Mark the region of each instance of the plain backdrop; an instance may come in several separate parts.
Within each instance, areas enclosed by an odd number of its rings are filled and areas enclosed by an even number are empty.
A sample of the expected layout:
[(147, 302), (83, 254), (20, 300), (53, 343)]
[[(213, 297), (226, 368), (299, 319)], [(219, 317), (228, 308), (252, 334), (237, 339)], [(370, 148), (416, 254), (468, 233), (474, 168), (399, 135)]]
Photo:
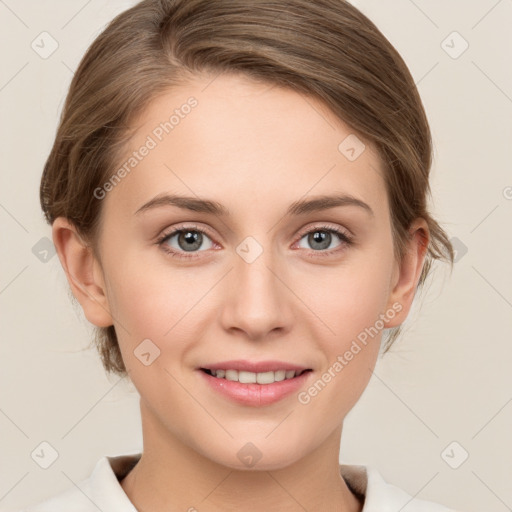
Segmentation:
[[(391, 351), (379, 361), (367, 390), (345, 421), (340, 458), (342, 463), (374, 465), (389, 481), (413, 494), (466, 512), (512, 510), (512, 337), (512, 227), (512, 0), (392, 0), (361, 0), (353, 2), (379, 27), (405, 59), (417, 83), (432, 127), (436, 155), (432, 171), (433, 210), (457, 247), (457, 260), (451, 277), (445, 266), (437, 266), (431, 284), (415, 302), (404, 332)], [(67, 284), (57, 256), (52, 251), (50, 226), (44, 223), (38, 197), (41, 172), (54, 137), (58, 119), (72, 74), (85, 50), (109, 20), (135, 2), (124, 0), (31, 0), (0, 0), (1, 67), (0, 72), (1, 160), (0, 219), (2, 230), (0, 288), (1, 320), (0, 395), (0, 511), (10, 511), (40, 501), (73, 486), (88, 476), (99, 457), (140, 451), (142, 446), (138, 396), (133, 386), (106, 375), (94, 350), (85, 350), (93, 333), (90, 325), (69, 300)], [(50, 443), (58, 459), (45, 470), (32, 455), (46, 445)], [(47, 55), (35, 45), (44, 36)]]

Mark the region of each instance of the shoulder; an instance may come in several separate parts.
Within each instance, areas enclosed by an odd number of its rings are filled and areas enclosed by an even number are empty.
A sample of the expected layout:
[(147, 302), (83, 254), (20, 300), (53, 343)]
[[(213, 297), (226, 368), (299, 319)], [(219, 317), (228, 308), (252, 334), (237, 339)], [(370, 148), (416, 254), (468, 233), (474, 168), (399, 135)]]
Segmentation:
[(362, 512), (395, 512), (402, 509), (408, 512), (456, 512), (456, 511), (437, 503), (416, 498), (398, 487), (386, 482), (377, 469), (371, 466), (340, 465), (340, 472), (350, 488), (357, 493), (364, 497), (364, 506)]
[(70, 512), (98, 512), (98, 510), (115, 510), (119, 512), (137, 512), (120, 485), (119, 480), (137, 461), (140, 454), (112, 457), (105, 456), (99, 459), (89, 477), (79, 482), (69, 489), (63, 492), (31, 506), (25, 508), (18, 512)]
[(72, 510), (75, 512), (90, 512), (99, 510), (87, 498), (85, 494), (82, 494), (77, 488), (73, 488), (56, 495), (41, 502), (23, 509), (18, 512), (62, 512)]

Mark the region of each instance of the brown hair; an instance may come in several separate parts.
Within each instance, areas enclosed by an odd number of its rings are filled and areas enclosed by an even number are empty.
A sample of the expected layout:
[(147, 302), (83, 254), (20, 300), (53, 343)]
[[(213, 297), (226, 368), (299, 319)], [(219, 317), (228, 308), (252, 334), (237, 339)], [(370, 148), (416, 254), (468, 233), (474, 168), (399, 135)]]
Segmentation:
[[(74, 75), (61, 117), (55, 141), (42, 175), (40, 198), (45, 217), (50, 224), (60, 215), (69, 219), (94, 250), (101, 218), (101, 203), (93, 192), (111, 177), (130, 130), (130, 124), (156, 96), (174, 86), (184, 84), (199, 73), (241, 73), (255, 80), (287, 87), (320, 100), (367, 142), (375, 146), (384, 164), (386, 188), (390, 205), (395, 255), (399, 262), (403, 257), (410, 223), (419, 216), (427, 221), (431, 237), (418, 287), (422, 286), (435, 259), (453, 262), (453, 248), (445, 232), (429, 213), (427, 206), (432, 150), (430, 129), (415, 83), (405, 63), (390, 43), (371, 21), (345, 0), (145, 0), (116, 17), (90, 46)], [(114, 327), (96, 329), (96, 344), (106, 371), (126, 375)], [(400, 333), (400, 326), (390, 330), (385, 353)]]

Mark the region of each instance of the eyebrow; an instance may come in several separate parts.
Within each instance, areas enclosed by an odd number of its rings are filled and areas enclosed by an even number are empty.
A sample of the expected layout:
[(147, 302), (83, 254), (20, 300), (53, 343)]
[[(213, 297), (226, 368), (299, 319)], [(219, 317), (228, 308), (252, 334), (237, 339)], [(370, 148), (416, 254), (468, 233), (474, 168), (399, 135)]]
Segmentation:
[[(218, 216), (230, 216), (231, 212), (219, 202), (202, 198), (172, 194), (161, 194), (148, 201), (138, 209), (134, 214), (137, 215), (152, 209), (165, 206), (174, 206), (184, 209), (196, 212), (212, 214)], [(356, 206), (365, 210), (371, 217), (376, 216), (370, 206), (362, 200), (347, 194), (339, 194), (337, 195), (324, 195), (316, 196), (310, 199), (299, 200), (292, 203), (288, 208), (286, 215), (302, 215), (342, 206)]]

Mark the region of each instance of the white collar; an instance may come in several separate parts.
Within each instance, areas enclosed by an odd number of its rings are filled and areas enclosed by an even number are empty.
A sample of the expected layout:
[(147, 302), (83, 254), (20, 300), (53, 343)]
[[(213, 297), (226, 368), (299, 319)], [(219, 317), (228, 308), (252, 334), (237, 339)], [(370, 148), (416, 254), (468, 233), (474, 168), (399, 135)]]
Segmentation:
[[(99, 459), (89, 477), (78, 485), (41, 503), (23, 510), (22, 512), (66, 512), (71, 509), (87, 512), (107, 511), (114, 510), (118, 512), (138, 512), (120, 485), (120, 481), (134, 466), (140, 458), (141, 452), (116, 456), (104, 456)], [(399, 488), (387, 483), (376, 469), (370, 466), (346, 465), (340, 465), (340, 473), (352, 491), (365, 496), (363, 512), (396, 512), (403, 509), (409, 512), (456, 512), (431, 501), (418, 500)]]

